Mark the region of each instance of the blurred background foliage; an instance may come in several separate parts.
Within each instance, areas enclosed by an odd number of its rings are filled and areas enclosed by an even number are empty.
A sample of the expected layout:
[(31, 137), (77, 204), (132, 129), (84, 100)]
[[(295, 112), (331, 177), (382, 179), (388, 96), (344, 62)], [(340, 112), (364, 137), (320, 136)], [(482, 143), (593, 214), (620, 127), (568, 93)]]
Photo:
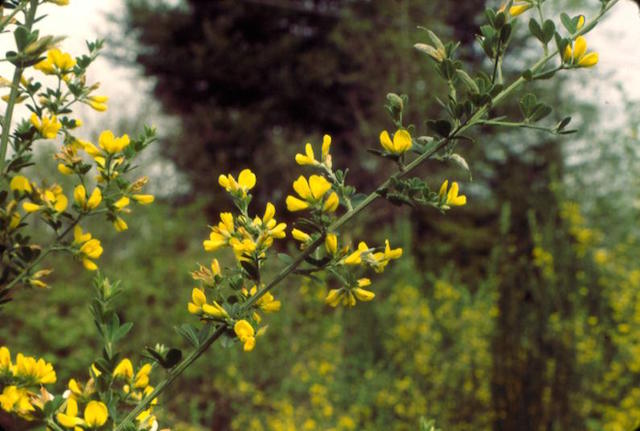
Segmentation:
[[(377, 299), (352, 310), (330, 309), (322, 302), (329, 286), (295, 278), (277, 292), (284, 309), (269, 319), (269, 330), (251, 354), (217, 345), (161, 398), (167, 410), (161, 422), (175, 430), (417, 430), (422, 416), (433, 418), (442, 430), (551, 430), (628, 431), (640, 425), (640, 277), (638, 228), (638, 105), (629, 100), (619, 113), (606, 112), (576, 89), (597, 78), (592, 70), (528, 87), (555, 108), (555, 118), (571, 115), (578, 134), (560, 138), (530, 131), (481, 129), (457, 150), (472, 164), (473, 182), (451, 167), (432, 162), (420, 172), (436, 187), (445, 177), (459, 180), (470, 204), (444, 216), (432, 210), (397, 208), (381, 202), (347, 229), (351, 238), (391, 238), (405, 250), (405, 257), (374, 282)], [(210, 262), (200, 246), (215, 213), (229, 206), (217, 184), (217, 175), (250, 166), (258, 175), (257, 202), (273, 199), (281, 203), (298, 171), (292, 159), (308, 139), (317, 143), (324, 132), (333, 135), (334, 165), (351, 168), (350, 182), (367, 191), (394, 167), (367, 154), (381, 130), (392, 126), (382, 108), (386, 92), (408, 93), (410, 121), (424, 132), (424, 120), (441, 116), (435, 97), (446, 94), (430, 63), (410, 48), (425, 38), (418, 25), (433, 29), (443, 40), (462, 39), (460, 56), (472, 71), (487, 67), (473, 38), (485, 1), (349, 0), (308, 0), (178, 1), (124, 0), (126, 14), (114, 18), (125, 36), (109, 36), (119, 61), (135, 65), (153, 82), (153, 96), (177, 126), (163, 134), (156, 161), (170, 159), (188, 180), (188, 192), (176, 194), (170, 184), (156, 184), (166, 198), (136, 212), (125, 235), (97, 227), (90, 230), (105, 243), (101, 266), (109, 277), (124, 280), (121, 319), (135, 322), (134, 330), (123, 346), (126, 353), (138, 354), (143, 346), (159, 342), (171, 346), (184, 346), (172, 327), (189, 319), (186, 309), (196, 262)], [(56, 360), (60, 386), (70, 377), (83, 377), (98, 347), (87, 307), (91, 293), (91, 277), (64, 257), (50, 262), (56, 269), (48, 292), (20, 292), (2, 317), (0, 336), (14, 348)], [(510, 52), (517, 67), (536, 55), (533, 48)], [(514, 101), (497, 112), (511, 116), (518, 109)], [(573, 6), (598, 6), (596, 1), (580, 1)], [(518, 70), (505, 69), (506, 78), (513, 78)], [(515, 37), (526, 35), (524, 24)]]

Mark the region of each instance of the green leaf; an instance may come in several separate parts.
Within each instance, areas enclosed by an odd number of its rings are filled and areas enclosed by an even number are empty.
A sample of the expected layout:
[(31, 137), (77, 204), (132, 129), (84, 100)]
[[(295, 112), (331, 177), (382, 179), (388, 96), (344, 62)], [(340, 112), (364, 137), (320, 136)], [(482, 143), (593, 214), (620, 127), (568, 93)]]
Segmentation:
[(524, 118), (529, 118), (533, 111), (537, 103), (537, 98), (533, 93), (529, 93), (520, 98), (519, 105)]
[(529, 29), (532, 35), (542, 42), (544, 43), (545, 35), (540, 25), (535, 18), (531, 18), (529, 22)]
[(571, 34), (575, 33), (576, 31), (576, 25), (572, 19), (565, 13), (563, 12), (560, 16), (561, 21), (566, 30)]
[(178, 327), (175, 327), (176, 332), (180, 335), (195, 348), (199, 347), (199, 343), (198, 334), (195, 330), (192, 325), (188, 324), (184, 324)]
[(548, 116), (552, 111), (552, 107), (544, 103), (540, 103), (535, 106), (535, 107), (529, 119), (533, 122), (536, 122)]
[(553, 21), (551, 20), (546, 20), (543, 25), (542, 29), (543, 33), (543, 42), (546, 44), (550, 42), (553, 38), (555, 33), (555, 25)]

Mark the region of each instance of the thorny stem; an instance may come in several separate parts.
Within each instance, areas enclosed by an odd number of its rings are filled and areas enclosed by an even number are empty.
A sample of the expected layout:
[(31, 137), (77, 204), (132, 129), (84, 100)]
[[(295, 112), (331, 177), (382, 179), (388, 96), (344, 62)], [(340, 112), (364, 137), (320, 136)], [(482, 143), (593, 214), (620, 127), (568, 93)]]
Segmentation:
[[(433, 150), (422, 154), (405, 166), (404, 170), (397, 172), (386, 180), (355, 207), (343, 215), (328, 227), (328, 231), (335, 231), (351, 220), (379, 197), (381, 192), (395, 180), (405, 176), (446, 146), (452, 140), (473, 126), (478, 124), (483, 116), (488, 112), (489, 108), (497, 105), (526, 82), (521, 76), (492, 99), (491, 103), (480, 108), (462, 125), (457, 128), (449, 137), (441, 139)], [(114, 431), (121, 431), (131, 422), (181, 374), (217, 340), (222, 336), (227, 329), (225, 325), (219, 327), (199, 346), (193, 351), (181, 362), (167, 373), (167, 377), (156, 386), (153, 391), (140, 401), (136, 407), (129, 412), (119, 424), (115, 426)], [(290, 274), (309, 256), (322, 244), (325, 235), (321, 235), (302, 251), (263, 288), (248, 300), (240, 310), (240, 314), (248, 309), (265, 294), (272, 289)], [(531, 68), (535, 73), (557, 54), (557, 50), (552, 53), (546, 55)], [(592, 21), (596, 22), (620, 0), (611, 0)], [(584, 29), (575, 36), (586, 33)]]

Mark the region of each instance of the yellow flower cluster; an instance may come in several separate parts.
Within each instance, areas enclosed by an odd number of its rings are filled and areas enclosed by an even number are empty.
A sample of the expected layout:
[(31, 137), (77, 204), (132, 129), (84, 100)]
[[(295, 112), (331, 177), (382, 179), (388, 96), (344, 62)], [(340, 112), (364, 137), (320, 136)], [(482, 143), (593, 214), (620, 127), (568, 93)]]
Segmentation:
[(35, 410), (34, 406), (41, 407), (42, 402), (38, 395), (30, 390), (30, 388), (39, 387), (56, 382), (57, 376), (52, 364), (48, 363), (43, 358), (38, 359), (18, 353), (13, 364), (10, 351), (6, 346), (0, 346), (0, 379), (9, 382), (0, 395), (0, 408), (10, 413), (14, 413), (27, 420), (32, 419), (32, 414)]
[(70, 54), (62, 52), (57, 47), (52, 49), (48, 50), (46, 58), (34, 66), (34, 68), (48, 75), (58, 75), (63, 76), (69, 73), (76, 64), (76, 60), (72, 58)]
[[(333, 234), (328, 234), (325, 243), (325, 248), (328, 254), (334, 258), (339, 265), (352, 266), (364, 265), (373, 269), (378, 273), (383, 272), (390, 261), (398, 259), (402, 256), (403, 252), (402, 248), (391, 249), (389, 241), (386, 239), (384, 249), (380, 251), (370, 247), (363, 241), (359, 243), (357, 249), (350, 252), (348, 246), (338, 252), (338, 242), (337, 237)], [(347, 285), (340, 288), (330, 290), (325, 298), (325, 302), (334, 308), (340, 304), (351, 307), (356, 306), (357, 300), (365, 302), (373, 300), (375, 296), (373, 292), (364, 288), (371, 285), (371, 280), (368, 278), (360, 278), (352, 285)]]
[[(252, 220), (244, 213), (235, 218), (231, 212), (220, 213), (220, 222), (211, 228), (209, 239), (203, 241), (204, 251), (216, 251), (223, 247), (230, 247), (239, 262), (248, 260), (255, 261), (263, 258), (266, 250), (271, 247), (275, 239), (281, 239), (285, 237), (286, 224), (277, 222), (275, 218), (275, 206), (271, 203), (267, 203), (263, 217), (255, 216)], [(237, 182), (231, 174), (220, 176), (219, 183), (234, 197), (241, 200), (241, 204), (245, 209), (250, 199), (248, 193), (256, 184), (256, 177), (250, 170), (245, 169), (240, 174)]]
[(44, 139), (55, 139), (59, 130), (61, 129), (62, 125), (58, 120), (55, 115), (49, 116), (43, 115), (41, 118), (34, 113), (32, 113), (30, 119), (31, 123)]

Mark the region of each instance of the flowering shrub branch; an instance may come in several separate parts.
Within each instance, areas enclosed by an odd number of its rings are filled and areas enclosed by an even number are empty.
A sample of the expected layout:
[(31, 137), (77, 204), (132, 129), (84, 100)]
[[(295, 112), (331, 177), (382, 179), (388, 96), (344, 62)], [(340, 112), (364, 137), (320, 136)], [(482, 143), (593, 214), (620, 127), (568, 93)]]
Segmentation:
[[(530, 128), (556, 134), (568, 134), (569, 117), (550, 127), (535, 124), (550, 115), (552, 109), (529, 93), (519, 100), (523, 119), (513, 120), (493, 116), (491, 111), (531, 81), (550, 78), (560, 71), (594, 67), (598, 60), (598, 53), (588, 52), (585, 36), (619, 0), (603, 1), (595, 18), (560, 16), (565, 30), (561, 35), (552, 20), (544, 20), (542, 0), (508, 1), (500, 10), (486, 10), (487, 24), (481, 27), (478, 40), (492, 65), (491, 75), (481, 72), (470, 75), (456, 57), (457, 43), (444, 43), (431, 31), (425, 30), (430, 43), (417, 43), (414, 48), (428, 56), (448, 86), (448, 98), (442, 104), (446, 118), (426, 121), (431, 135), (417, 136), (415, 126), (403, 122), (409, 98), (389, 93), (386, 106), (396, 131), (379, 133), (380, 147), (370, 152), (396, 163), (398, 170), (367, 195), (360, 195), (347, 182), (348, 171), (334, 168), (330, 136), (324, 135), (318, 158), (311, 142), (295, 158), (297, 164), (313, 171), (296, 179), (286, 200), (287, 211), (301, 215), (289, 231), (301, 251), (294, 256), (279, 255), (286, 263), (268, 283), (263, 280), (274, 242), (286, 238), (288, 225), (276, 222), (276, 206), (269, 202), (261, 215), (251, 215), (252, 190), (259, 181), (250, 169), (219, 176), (219, 183), (229, 194), (236, 212), (223, 212), (202, 245), (205, 251), (231, 250), (236, 264), (223, 268), (215, 258), (208, 267), (201, 265), (192, 275), (199, 285), (192, 290), (187, 310), (201, 321), (202, 327), (184, 323), (178, 331), (194, 349), (183, 358), (180, 350), (159, 345), (147, 349), (147, 359), (136, 365), (117, 350), (117, 343), (129, 333), (133, 324), (121, 322), (113, 306), (120, 291), (119, 285), (97, 275), (91, 311), (104, 348), (90, 368), (85, 383), (71, 379), (64, 394), (54, 396), (44, 388), (57, 380), (51, 364), (18, 353), (14, 362), (7, 347), (0, 348), (0, 408), (28, 420), (38, 420), (55, 430), (73, 429), (154, 430), (159, 426), (152, 411), (160, 394), (220, 338), (240, 343), (244, 351), (252, 351), (264, 330), (264, 314), (280, 311), (281, 305), (272, 290), (292, 274), (311, 276), (322, 271), (339, 286), (326, 292), (326, 305), (351, 307), (375, 298), (367, 272), (382, 273), (391, 261), (401, 258), (403, 251), (386, 240), (384, 245), (348, 244), (339, 231), (378, 198), (413, 206), (429, 206), (445, 212), (468, 203), (459, 184), (445, 179), (436, 188), (411, 175), (428, 159), (453, 162), (468, 172), (468, 163), (455, 151), (458, 141), (471, 139), (464, 134), (477, 125)], [(0, 250), (3, 267), (0, 276), (0, 304), (9, 300), (16, 287), (43, 288), (49, 269), (35, 269), (56, 250), (70, 253), (87, 271), (96, 271), (103, 249), (99, 240), (81, 226), (87, 217), (104, 216), (117, 232), (129, 228), (124, 217), (133, 202), (142, 205), (153, 203), (153, 196), (141, 192), (148, 178), (129, 179), (135, 157), (155, 139), (153, 130), (148, 128), (136, 139), (107, 130), (100, 133), (97, 145), (75, 136), (82, 122), (72, 116), (75, 103), (84, 103), (99, 112), (107, 110), (107, 96), (95, 94), (98, 85), (86, 85), (86, 70), (100, 53), (102, 42), (87, 43), (89, 54), (75, 58), (56, 47), (61, 40), (32, 30), (42, 0), (22, 0), (13, 3), (14, 11), (0, 26), (13, 25), (17, 51), (8, 53), (6, 59), (16, 66), (3, 121), (0, 151)], [(543, 57), (506, 87), (501, 67), (511, 40), (514, 20), (534, 7), (541, 21), (531, 17), (528, 30), (543, 44)], [(71, 194), (59, 185), (30, 180), (23, 171), (31, 165), (35, 141), (63, 139), (56, 157), (58, 172), (73, 179), (74, 185)], [(36, 218), (53, 231), (48, 245), (33, 244), (26, 230)], [(31, 114), (10, 132), (15, 104), (24, 102)], [(31, 67), (55, 82), (50, 87), (22, 74)], [(152, 387), (149, 376), (154, 368), (166, 369), (166, 377)], [(548, 45), (554, 39), (557, 48), (551, 52)], [(64, 6), (67, 0), (48, 0)], [(23, 13), (23, 23), (13, 19)]]

